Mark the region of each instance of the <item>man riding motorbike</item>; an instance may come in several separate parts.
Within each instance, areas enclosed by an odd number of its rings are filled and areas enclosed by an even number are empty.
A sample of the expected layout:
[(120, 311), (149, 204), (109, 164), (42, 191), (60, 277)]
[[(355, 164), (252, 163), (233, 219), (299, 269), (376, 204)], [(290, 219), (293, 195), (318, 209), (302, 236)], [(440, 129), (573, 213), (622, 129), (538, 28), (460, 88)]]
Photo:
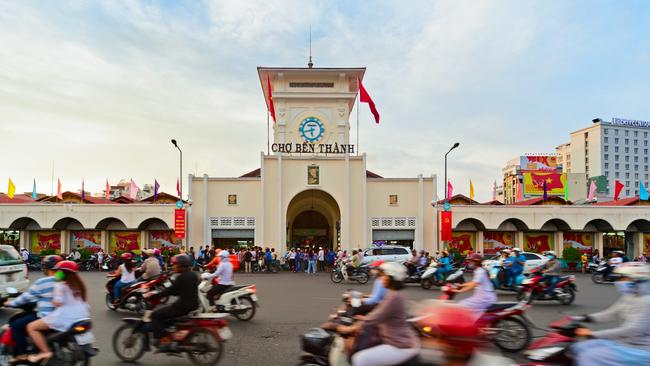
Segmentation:
[(603, 274), (603, 280), (607, 280), (610, 274), (620, 265), (624, 262), (624, 252), (618, 250), (612, 252), (612, 257), (608, 259), (607, 264), (607, 266)]
[(650, 265), (639, 262), (629, 262), (620, 265), (614, 272), (623, 277), (615, 283), (617, 289), (622, 295), (620, 299), (608, 309), (597, 313), (575, 318), (575, 320), (597, 323), (615, 321), (619, 321), (620, 326), (616, 328), (597, 331), (593, 331), (587, 328), (579, 328), (574, 331), (577, 336), (592, 338), (586, 341), (577, 343), (573, 347), (577, 366), (612, 366), (616, 365), (637, 366), (647, 365), (650, 358)]
[(511, 277), (507, 283), (507, 285), (513, 286), (516, 285), (517, 277), (523, 273), (526, 261), (526, 257), (521, 252), (521, 248), (514, 248), (511, 254), (512, 262), (511, 260), (512, 265), (510, 268)]
[(346, 266), (346, 270), (344, 273), (344, 277), (347, 281), (348, 276), (352, 274), (355, 269), (359, 268), (361, 264), (361, 260), (360, 260), (356, 250), (352, 250), (352, 255), (350, 260)]
[(154, 341), (154, 345), (163, 351), (171, 347), (171, 339), (163, 338), (166, 334), (165, 327), (167, 321), (186, 315), (198, 308), (198, 289), (199, 279), (196, 273), (191, 271), (192, 262), (190, 256), (180, 254), (173, 257), (171, 261), (173, 269), (177, 276), (170, 287), (166, 287), (158, 293), (154, 292), (149, 292), (144, 295), (146, 299), (153, 296), (163, 297), (170, 296), (176, 296), (177, 300), (171, 304), (154, 310), (151, 315), (151, 323)]
[[(221, 258), (221, 262), (214, 273), (202, 273), (201, 278), (205, 280), (212, 280), (217, 276), (220, 282), (216, 285), (213, 285), (207, 293), (208, 300), (211, 307), (215, 307), (215, 301), (219, 299), (222, 294), (235, 284), (233, 277), (233, 266), (230, 260), (228, 251), (223, 250), (217, 255)], [(216, 309), (211, 309), (212, 311), (216, 311)]]
[(460, 285), (458, 289), (454, 292), (461, 293), (474, 290), (474, 294), (471, 296), (459, 302), (459, 304), (468, 308), (474, 311), (478, 318), (490, 306), (497, 302), (497, 297), (494, 288), (487, 272), (482, 266), (483, 257), (475, 253), (469, 260), (469, 268), (473, 270), (473, 277), (472, 281)]
[(160, 275), (161, 271), (160, 264), (158, 260), (154, 255), (154, 249), (149, 249), (147, 250), (143, 250), (143, 253), (146, 257), (141, 266), (139, 270), (143, 273), (141, 277), (143, 280), (147, 280), (159, 275)]
[(9, 323), (15, 344), (13, 357), (17, 360), (26, 360), (27, 345), (26, 328), (28, 324), (51, 313), (56, 308), (52, 303), (54, 289), (56, 282), (54, 266), (64, 259), (57, 255), (48, 255), (42, 259), (42, 266), (45, 271), (47, 276), (37, 280), (29, 287), (27, 291), (12, 301), (5, 304), (5, 306), (12, 307), (18, 307), (28, 303), (37, 303), (36, 314), (31, 313), (14, 320)]
[(384, 284), (382, 277), (382, 271), (380, 267), (385, 262), (381, 260), (377, 260), (370, 264), (371, 274), (376, 278), (374, 282), (371, 294), (361, 300), (361, 305), (354, 311), (355, 315), (361, 315), (366, 314), (376, 307), (383, 299), (386, 295), (387, 289)]
[(451, 259), (448, 254), (446, 250), (442, 252), (442, 257), (438, 260), (437, 265), (438, 268), (436, 272), (436, 276), (438, 280), (439, 281), (443, 281), (447, 273), (451, 272), (452, 268), (452, 264)]
[(552, 296), (561, 274), (561, 264), (553, 251), (548, 251), (544, 253), (549, 260), (546, 262), (545, 267), (546, 267), (542, 272), (544, 275), (543, 280), (547, 281), (548, 285), (545, 292), (547, 295)]

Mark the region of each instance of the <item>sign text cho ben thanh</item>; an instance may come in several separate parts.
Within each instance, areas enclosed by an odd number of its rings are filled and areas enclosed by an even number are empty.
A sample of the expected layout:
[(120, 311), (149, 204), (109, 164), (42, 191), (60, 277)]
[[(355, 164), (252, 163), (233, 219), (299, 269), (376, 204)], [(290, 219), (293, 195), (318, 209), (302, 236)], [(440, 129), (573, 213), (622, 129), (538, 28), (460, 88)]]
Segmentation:
[(354, 144), (340, 144), (336, 143), (330, 144), (322, 144), (300, 143), (276, 143), (272, 144), (271, 149), (273, 152), (288, 153), (309, 153), (316, 154), (314, 153), (327, 154), (353, 154), (355, 149)]

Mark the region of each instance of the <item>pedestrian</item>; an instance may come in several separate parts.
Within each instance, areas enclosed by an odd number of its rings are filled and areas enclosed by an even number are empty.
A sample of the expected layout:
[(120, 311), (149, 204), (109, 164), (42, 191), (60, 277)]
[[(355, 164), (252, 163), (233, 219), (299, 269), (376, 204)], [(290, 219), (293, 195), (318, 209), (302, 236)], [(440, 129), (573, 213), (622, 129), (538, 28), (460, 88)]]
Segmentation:
[(327, 257), (327, 262), (329, 269), (330, 273), (331, 272), (334, 266), (335, 258), (336, 260), (336, 255), (334, 251), (332, 250), (328, 250)]
[(586, 271), (587, 266), (588, 258), (585, 252), (583, 252), (581, 256), (581, 262), (582, 266), (581, 271), (583, 273), (587, 272)]
[(322, 247), (319, 247), (318, 255), (317, 258), (318, 262), (317, 269), (319, 271), (325, 271), (325, 252)]
[(316, 263), (314, 249), (310, 250), (309, 249), (307, 258), (308, 264), (307, 271), (306, 271), (309, 276), (311, 270), (315, 275), (316, 271), (315, 266)]
[(303, 257), (302, 249), (300, 248), (298, 248), (296, 252), (295, 263), (295, 271), (293, 271), (299, 274), (302, 268), (302, 255)]
[(97, 259), (98, 263), (99, 271), (102, 272), (103, 268), (102, 269), (105, 255), (104, 250), (100, 248), (98, 252), (97, 253)]
[(296, 252), (294, 248), (292, 248), (289, 253), (289, 264), (290, 270), (291, 272), (295, 272), (295, 266)]
[(195, 247), (190, 247), (190, 249), (188, 253), (186, 254), (190, 257), (192, 264), (192, 268), (195, 268), (196, 264), (196, 254), (194, 248)]
[(250, 248), (248, 248), (245, 252), (243, 257), (244, 261), (245, 272), (248, 273), (252, 272), (251, 271), (252, 254)]

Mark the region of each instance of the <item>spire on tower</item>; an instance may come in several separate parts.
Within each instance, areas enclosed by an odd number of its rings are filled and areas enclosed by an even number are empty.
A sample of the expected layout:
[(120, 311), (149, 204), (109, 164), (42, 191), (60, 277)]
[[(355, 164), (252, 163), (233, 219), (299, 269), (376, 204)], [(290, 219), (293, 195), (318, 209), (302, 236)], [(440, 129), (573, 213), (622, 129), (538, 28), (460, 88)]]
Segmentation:
[(310, 24), (309, 35), (309, 58), (308, 67), (311, 68), (313, 67), (312, 56), (312, 47), (311, 30), (311, 26)]

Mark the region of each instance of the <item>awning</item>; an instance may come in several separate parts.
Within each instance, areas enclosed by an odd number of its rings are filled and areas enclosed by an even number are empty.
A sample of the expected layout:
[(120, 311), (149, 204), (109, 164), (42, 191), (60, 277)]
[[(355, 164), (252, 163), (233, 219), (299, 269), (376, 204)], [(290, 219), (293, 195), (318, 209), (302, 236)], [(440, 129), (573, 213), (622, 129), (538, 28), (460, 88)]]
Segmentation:
[(254, 229), (212, 229), (212, 238), (222, 238), (243, 239), (254, 239)]
[(384, 230), (377, 229), (373, 230), (372, 239), (375, 240), (415, 240), (414, 230)]

